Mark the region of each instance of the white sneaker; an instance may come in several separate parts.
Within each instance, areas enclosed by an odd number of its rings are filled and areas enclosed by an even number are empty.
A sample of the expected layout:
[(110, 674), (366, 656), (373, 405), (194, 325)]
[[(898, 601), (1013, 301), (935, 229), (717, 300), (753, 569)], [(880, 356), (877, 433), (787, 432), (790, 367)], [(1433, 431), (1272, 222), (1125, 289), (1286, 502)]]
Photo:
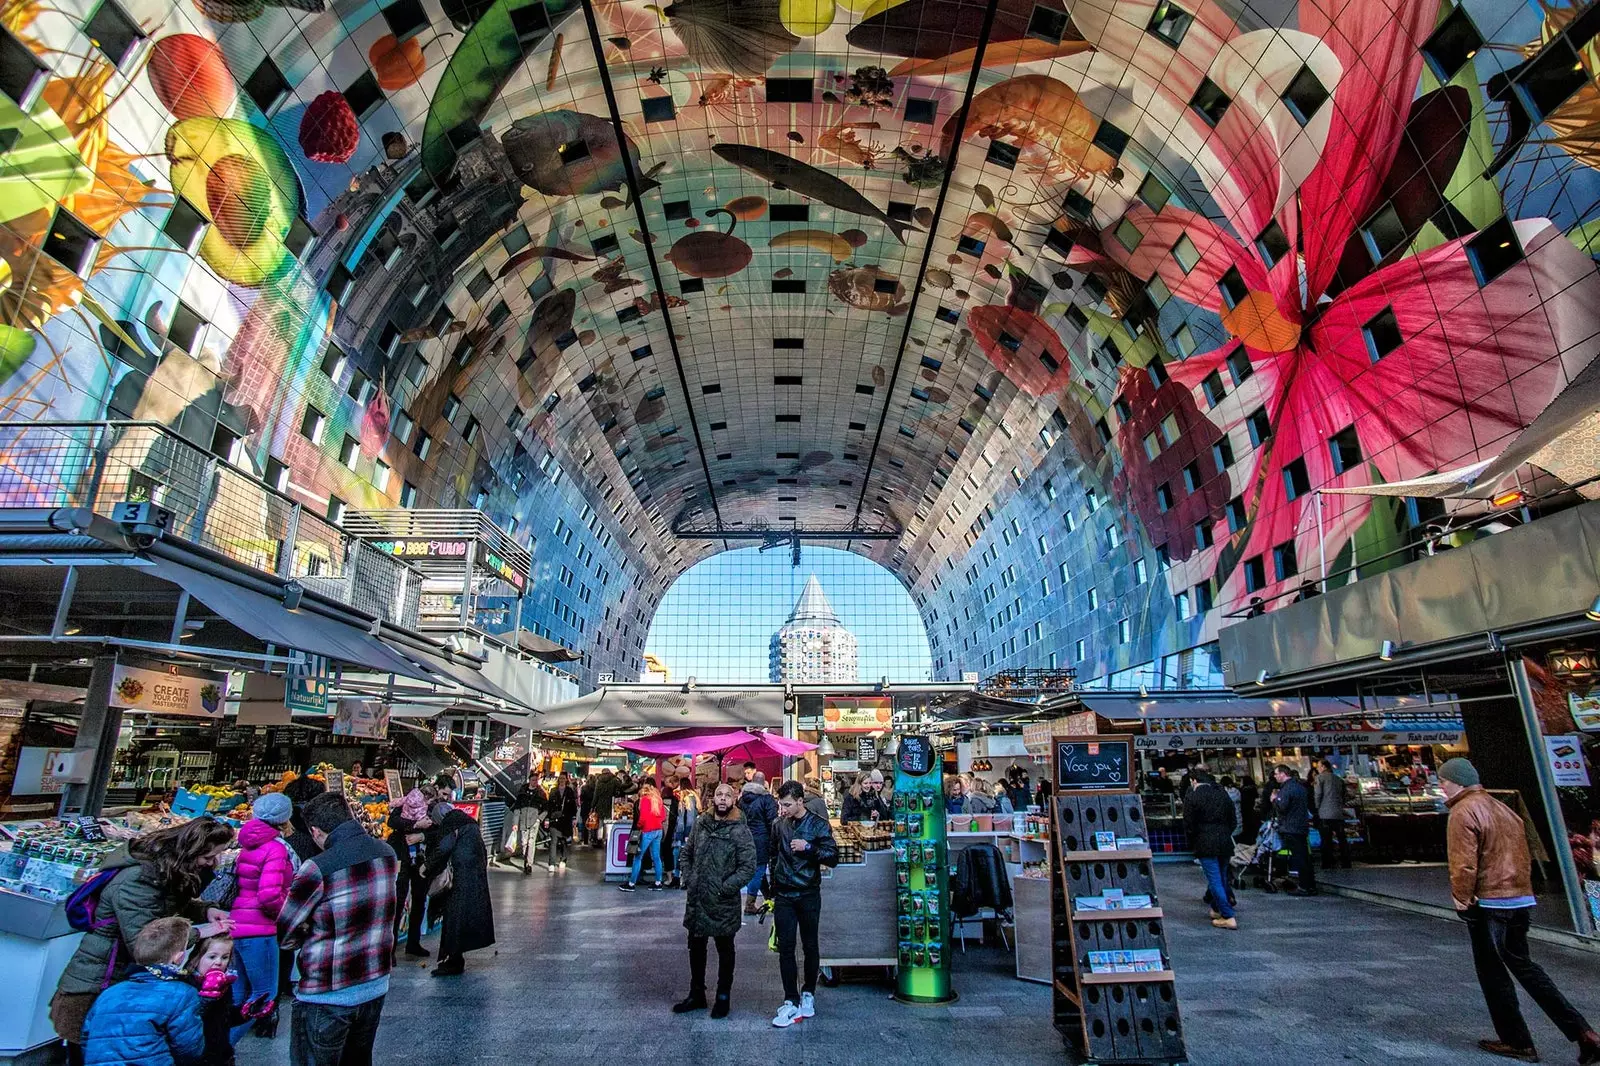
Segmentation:
[(803, 1019), (806, 1018), (811, 1018), (815, 1016), (815, 1003), (813, 993), (807, 992), (803, 992), (798, 1010), (798, 1016)]
[(785, 1028), (789, 1027), (802, 1017), (800, 1008), (790, 1001), (785, 1001), (771, 1022), (774, 1027)]

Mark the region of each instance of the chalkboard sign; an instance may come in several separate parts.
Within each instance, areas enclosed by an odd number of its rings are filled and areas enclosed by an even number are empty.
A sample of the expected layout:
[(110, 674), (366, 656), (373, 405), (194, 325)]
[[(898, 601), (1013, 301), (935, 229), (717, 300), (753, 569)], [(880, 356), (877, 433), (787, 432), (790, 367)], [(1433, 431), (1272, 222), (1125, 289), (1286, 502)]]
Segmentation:
[(933, 748), (929, 738), (921, 736), (905, 736), (901, 738), (896, 758), (899, 769), (910, 776), (921, 776), (929, 773), (933, 766)]
[(1132, 786), (1132, 738), (1118, 738), (1082, 738), (1058, 741), (1056, 746), (1055, 787), (1056, 791), (1126, 789)]

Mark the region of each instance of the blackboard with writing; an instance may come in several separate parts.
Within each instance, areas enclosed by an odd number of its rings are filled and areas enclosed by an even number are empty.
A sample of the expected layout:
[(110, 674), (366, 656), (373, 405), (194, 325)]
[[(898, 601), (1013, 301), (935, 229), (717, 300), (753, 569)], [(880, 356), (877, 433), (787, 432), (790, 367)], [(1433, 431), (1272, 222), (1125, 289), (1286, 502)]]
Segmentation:
[(906, 736), (901, 738), (896, 758), (899, 769), (910, 776), (923, 776), (930, 772), (933, 767), (933, 752), (930, 740), (922, 736)]
[(1058, 741), (1056, 748), (1055, 787), (1057, 791), (1081, 790), (1127, 789), (1132, 786), (1132, 740), (1127, 738), (1113, 739), (1084, 738)]

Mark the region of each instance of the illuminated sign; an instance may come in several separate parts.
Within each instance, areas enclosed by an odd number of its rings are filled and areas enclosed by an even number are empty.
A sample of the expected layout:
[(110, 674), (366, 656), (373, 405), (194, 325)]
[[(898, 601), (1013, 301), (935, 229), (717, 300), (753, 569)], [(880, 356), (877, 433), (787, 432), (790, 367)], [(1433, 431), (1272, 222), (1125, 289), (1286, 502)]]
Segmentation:
[(486, 550), (480, 552), (482, 563), (514, 587), (520, 590), (524, 587), (525, 577), (495, 553)]
[(402, 558), (422, 558), (465, 559), (468, 551), (469, 540), (442, 540), (411, 538), (375, 540), (368, 543), (377, 550)]

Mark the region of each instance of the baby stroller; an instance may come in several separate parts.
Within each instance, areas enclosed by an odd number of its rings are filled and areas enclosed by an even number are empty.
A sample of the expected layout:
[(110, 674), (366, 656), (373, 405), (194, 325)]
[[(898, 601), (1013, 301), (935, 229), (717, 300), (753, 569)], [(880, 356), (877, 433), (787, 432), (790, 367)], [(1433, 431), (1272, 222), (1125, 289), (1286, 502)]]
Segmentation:
[(1236, 889), (1245, 887), (1247, 880), (1256, 887), (1271, 893), (1277, 892), (1280, 886), (1274, 878), (1275, 859), (1282, 846), (1275, 820), (1270, 819), (1262, 823), (1255, 843), (1238, 843), (1229, 864), (1230, 886)]

